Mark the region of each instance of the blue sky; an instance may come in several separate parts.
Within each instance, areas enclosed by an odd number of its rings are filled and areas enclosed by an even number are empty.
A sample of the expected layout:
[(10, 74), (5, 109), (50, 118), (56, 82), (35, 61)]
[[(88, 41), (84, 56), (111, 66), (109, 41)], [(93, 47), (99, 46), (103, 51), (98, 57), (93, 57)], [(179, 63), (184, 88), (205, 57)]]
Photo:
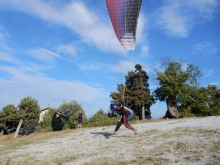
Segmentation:
[[(0, 109), (9, 104), (14, 104), (16, 107), (24, 97), (30, 96), (38, 100), (41, 108), (45, 108), (48, 104), (55, 109), (65, 101), (68, 102), (75, 100), (79, 103), (86, 112), (86, 116), (90, 117), (101, 108), (107, 112), (109, 108), (110, 98), (110, 92), (116, 91), (117, 84), (123, 83), (123, 76), (129, 71), (134, 70), (135, 64), (140, 63), (150, 77), (149, 85), (152, 91), (157, 88), (158, 82), (154, 81), (155, 73), (153, 69), (159, 67), (160, 61), (164, 56), (170, 56), (177, 61), (184, 59), (188, 63), (192, 63), (200, 68), (205, 77), (198, 79), (201, 86), (206, 86), (210, 84), (219, 86), (220, 80), (220, 1), (216, 0), (192, 0), (188, 1), (180, 0), (143, 0), (137, 27), (137, 38), (136, 49), (133, 51), (125, 51), (118, 41), (115, 35), (111, 24), (106, 5), (105, 0), (44, 0), (0, 0)], [(157, 102), (151, 109), (153, 118), (162, 117), (166, 111), (166, 106), (165, 102)]]

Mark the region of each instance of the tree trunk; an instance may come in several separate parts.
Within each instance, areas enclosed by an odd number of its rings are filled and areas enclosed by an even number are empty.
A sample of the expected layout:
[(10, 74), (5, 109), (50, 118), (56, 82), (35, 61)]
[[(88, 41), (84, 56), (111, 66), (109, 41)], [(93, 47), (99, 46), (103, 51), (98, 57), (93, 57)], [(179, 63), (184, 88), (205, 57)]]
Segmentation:
[(21, 128), (23, 122), (23, 118), (21, 118), (17, 127), (14, 137), (16, 138), (18, 136), (20, 128)]
[(168, 110), (171, 116), (171, 117), (178, 118), (179, 118), (180, 115), (178, 111), (175, 103), (173, 103), (173, 101), (168, 99), (166, 100), (167, 108)]
[(143, 104), (142, 106), (142, 120), (146, 119), (145, 118), (145, 108)]
[(4, 129), (2, 129), (0, 133), (0, 136), (3, 135), (4, 131)]

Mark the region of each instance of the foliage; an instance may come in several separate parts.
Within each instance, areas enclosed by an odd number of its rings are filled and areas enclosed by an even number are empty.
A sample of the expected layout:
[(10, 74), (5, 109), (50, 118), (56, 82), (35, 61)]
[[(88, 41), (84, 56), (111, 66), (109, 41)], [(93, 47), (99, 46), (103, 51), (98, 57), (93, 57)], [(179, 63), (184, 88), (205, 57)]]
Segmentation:
[[(59, 120), (58, 122), (61, 126), (61, 127), (65, 129), (68, 128), (72, 128), (70, 129), (77, 128), (78, 122), (77, 124), (78, 118), (78, 111), (81, 110), (83, 114), (83, 122), (88, 119), (86, 118), (85, 114), (85, 112), (82, 108), (80, 104), (79, 105), (76, 101), (72, 101), (69, 103), (63, 102), (63, 104), (58, 107), (58, 111), (65, 116), (67, 117), (64, 118), (60, 116), (58, 120)], [(54, 121), (58, 121), (56, 120), (54, 119)]]
[(157, 88), (154, 93), (156, 98), (161, 101), (165, 101), (167, 99), (171, 99), (174, 103), (178, 103), (183, 99), (185, 95), (183, 94), (187, 93), (188, 85), (198, 86), (196, 78), (202, 76), (201, 72), (197, 67), (192, 64), (187, 64), (183, 61), (179, 61), (181, 62), (170, 62), (167, 67), (165, 71), (160, 71), (156, 70), (157, 74), (157, 80), (159, 81), (160, 87)]
[(39, 117), (41, 110), (40, 112), (40, 107), (37, 100), (32, 98), (28, 96), (28, 97), (23, 98), (20, 102), (18, 106), (20, 110), (19, 110), (21, 114), (21, 117), (25, 118), (24, 119), (24, 123), (26, 124), (33, 123), (38, 124)]
[(54, 108), (53, 108), (49, 109), (49, 110), (43, 117), (43, 121), (39, 123), (39, 127), (38, 125), (37, 130), (41, 130), (42, 129), (50, 131), (53, 130), (52, 125), (53, 127), (52, 122), (54, 114), (55, 116), (56, 110), (55, 108)]
[(178, 106), (185, 106), (185, 105), (190, 103), (189, 99), (193, 98), (192, 93), (198, 87), (197, 78), (201, 77), (202, 75), (201, 71), (198, 68), (198, 67), (192, 64), (188, 64), (181, 60), (180, 62), (176, 62), (165, 59), (162, 60), (164, 60), (162, 66), (163, 66), (167, 67), (165, 69), (161, 71), (159, 70), (155, 70), (157, 74), (157, 78), (156, 78), (159, 82), (160, 87), (159, 87), (154, 91), (154, 95), (156, 99), (162, 101), (166, 101), (167, 105), (170, 105), (175, 108)]
[(114, 100), (110, 101), (119, 104), (124, 104), (134, 110), (135, 112), (139, 117), (141, 119), (144, 117), (151, 118), (150, 106), (154, 104), (155, 102), (153, 97), (150, 92), (148, 83), (149, 77), (146, 72), (146, 71), (143, 70), (141, 65), (136, 63), (135, 68), (135, 73), (134, 71), (130, 71), (126, 77), (126, 83), (125, 85), (121, 84), (118, 84), (117, 91), (119, 92), (110, 92), (110, 97)]
[(3, 119), (4, 119), (4, 113), (2, 112), (0, 112), (0, 133), (1, 131), (1, 130), (5, 128), (5, 123)]
[(107, 116), (110, 118), (113, 117), (117, 117), (118, 115), (118, 114), (110, 110), (107, 112)]
[(195, 117), (195, 114), (192, 113), (190, 108), (186, 108), (188, 109), (179, 109), (180, 115), (187, 117)]
[(182, 104), (178, 107), (182, 115), (184, 114), (186, 116), (192, 116), (189, 114), (193, 114), (195, 116), (203, 116), (220, 115), (220, 110), (219, 105), (220, 101), (220, 94), (219, 96), (220, 91), (216, 86), (210, 85), (207, 87), (198, 87), (200, 88), (194, 87), (190, 87), (188, 91), (188, 93), (186, 93), (187, 96)]
[(111, 117), (108, 116), (108, 114), (106, 114), (101, 108), (97, 113), (92, 116), (94, 117), (91, 117), (89, 121), (90, 121), (90, 126), (104, 126), (116, 124), (117, 120), (118, 120), (117, 116)]
[(208, 98), (207, 105), (209, 109), (209, 115), (220, 115), (220, 90), (217, 86), (213, 85), (208, 85), (207, 89), (207, 93), (209, 100)]
[(202, 87), (200, 88), (195, 88), (195, 89), (192, 93), (190, 109), (191, 109), (191, 112), (197, 116), (207, 116), (208, 114), (209, 109), (207, 105), (208, 97), (206, 90), (206, 88)]
[(67, 119), (65, 124), (64, 127), (65, 128), (71, 128), (69, 129), (77, 128), (78, 123), (75, 115), (70, 115)]
[(16, 109), (14, 105), (10, 104), (4, 107), (3, 108), (1, 113), (0, 111), (0, 131), (3, 131), (3, 133), (7, 133), (6, 129), (11, 129), (11, 131), (14, 131), (14, 128), (16, 128), (19, 122), (20, 116), (19, 118), (18, 110)]
[(129, 101), (127, 103), (128, 106), (135, 110), (137, 115), (142, 116), (140, 119), (147, 118), (151, 118), (150, 106), (154, 104), (155, 102), (153, 97), (150, 92), (148, 83), (149, 77), (147, 74), (147, 72), (143, 70), (141, 65), (140, 64), (136, 64), (135, 67), (135, 72), (132, 71), (128, 73), (128, 75), (126, 78), (126, 84), (128, 92)]
[(6, 123), (7, 122), (19, 122), (20, 118), (18, 112), (18, 111), (15, 107), (14, 105), (10, 104), (2, 108), (3, 117)]

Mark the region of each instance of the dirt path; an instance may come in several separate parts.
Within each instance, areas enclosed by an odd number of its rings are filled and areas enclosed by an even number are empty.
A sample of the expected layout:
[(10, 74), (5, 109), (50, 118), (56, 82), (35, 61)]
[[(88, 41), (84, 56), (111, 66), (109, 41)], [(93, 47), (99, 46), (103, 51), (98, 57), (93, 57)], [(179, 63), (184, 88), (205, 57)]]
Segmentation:
[[(34, 134), (24, 137), (22, 144), (12, 147), (1, 152), (0, 159), (1, 165), (26, 165), (24, 164), (31, 165), (42, 165), (46, 164), (51, 165), (75, 165), (79, 165), (83, 164), (88, 165), (106, 165), (147, 164), (173, 164), (177, 165), (188, 164), (202, 165), (209, 164), (218, 164), (220, 161), (220, 116), (218, 117), (195, 118), (185, 119), (165, 120), (161, 122), (152, 122), (132, 125), (139, 131), (137, 135), (123, 126), (116, 135), (112, 135), (115, 126), (93, 128), (70, 131), (52, 133), (48, 133), (41, 138), (37, 138), (29, 144), (26, 144), (31, 136), (36, 136)], [(0, 137), (0, 147), (5, 145), (2, 142)], [(19, 137), (20, 141), (23, 137)]]

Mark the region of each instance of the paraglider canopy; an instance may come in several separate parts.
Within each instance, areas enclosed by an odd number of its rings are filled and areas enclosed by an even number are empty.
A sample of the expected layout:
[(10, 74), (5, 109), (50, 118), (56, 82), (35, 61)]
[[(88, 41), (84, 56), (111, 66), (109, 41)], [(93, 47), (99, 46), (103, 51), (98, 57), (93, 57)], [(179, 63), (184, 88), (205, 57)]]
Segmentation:
[(123, 47), (127, 50), (133, 50), (135, 49), (136, 39), (136, 30), (138, 19), (140, 9), (142, 1), (143, 0), (106, 0), (106, 2), (111, 20), (115, 33), (119, 41)]

